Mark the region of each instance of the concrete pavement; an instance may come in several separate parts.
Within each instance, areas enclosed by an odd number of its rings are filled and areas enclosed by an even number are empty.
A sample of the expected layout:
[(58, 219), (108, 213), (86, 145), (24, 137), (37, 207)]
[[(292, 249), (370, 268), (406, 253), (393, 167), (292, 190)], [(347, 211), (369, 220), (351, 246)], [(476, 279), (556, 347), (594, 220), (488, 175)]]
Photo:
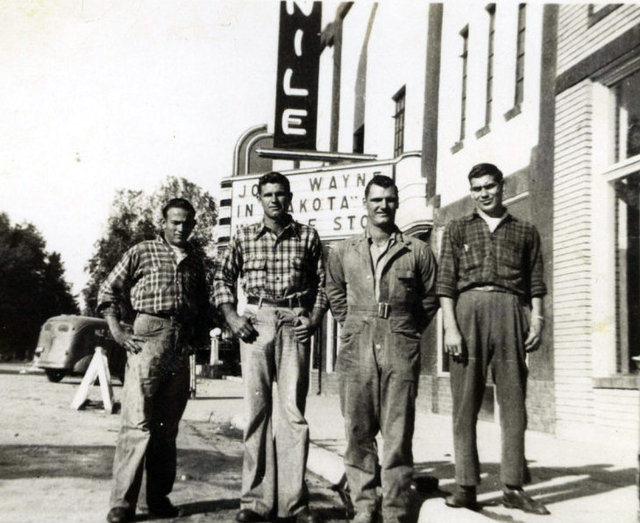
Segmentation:
[[(538, 516), (504, 508), (500, 503), (499, 467), (500, 455), (500, 436), (498, 424), (480, 421), (478, 427), (479, 450), (483, 468), (483, 483), (479, 490), (479, 501), (485, 505), (480, 513), (446, 507), (441, 494), (423, 502), (419, 523), (478, 522), (494, 520), (518, 523), (540, 522), (555, 523), (637, 523), (638, 496), (635, 484), (637, 452), (636, 444), (626, 440), (591, 443), (562, 440), (548, 434), (531, 431), (527, 432), (527, 454), (533, 482), (525, 488), (531, 495), (545, 503), (551, 512), (551, 516)], [(308, 469), (335, 484), (342, 476), (343, 468), (341, 456), (344, 446), (343, 424), (337, 396), (313, 396), (308, 397), (307, 412), (312, 441)], [(453, 476), (451, 422), (449, 416), (432, 414), (419, 409), (413, 445), (416, 470), (436, 476), (440, 481), (440, 488), (445, 491), (454, 485)], [(189, 402), (184, 419), (233, 423), (240, 428), (243, 424), (242, 382), (238, 380), (217, 380), (199, 379), (197, 397)]]

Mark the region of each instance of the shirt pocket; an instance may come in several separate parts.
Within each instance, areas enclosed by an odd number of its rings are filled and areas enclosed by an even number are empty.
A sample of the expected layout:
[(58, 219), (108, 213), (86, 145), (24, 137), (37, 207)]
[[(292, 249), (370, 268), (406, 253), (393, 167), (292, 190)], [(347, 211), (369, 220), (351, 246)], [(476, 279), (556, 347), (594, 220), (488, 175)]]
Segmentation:
[(511, 279), (518, 278), (522, 269), (522, 249), (517, 243), (506, 241), (501, 244), (499, 249), (497, 249), (497, 270), (500, 277)]
[(298, 289), (303, 286), (304, 264), (304, 260), (300, 257), (289, 257), (288, 270), (285, 276), (285, 282), (288, 287), (292, 287)]
[(244, 277), (246, 284), (246, 291), (251, 294), (260, 295), (266, 291), (266, 258), (250, 258), (245, 260), (243, 266)]
[(245, 260), (243, 266), (244, 272), (263, 271), (266, 269), (266, 259), (256, 258), (252, 258)]
[(145, 290), (153, 292), (159, 292), (162, 278), (162, 273), (160, 265), (149, 265), (144, 272), (143, 279), (143, 285)]
[(482, 265), (482, 253), (480, 248), (472, 246), (468, 244), (463, 244), (460, 249), (459, 264), (460, 271), (464, 271), (464, 272), (476, 269)]

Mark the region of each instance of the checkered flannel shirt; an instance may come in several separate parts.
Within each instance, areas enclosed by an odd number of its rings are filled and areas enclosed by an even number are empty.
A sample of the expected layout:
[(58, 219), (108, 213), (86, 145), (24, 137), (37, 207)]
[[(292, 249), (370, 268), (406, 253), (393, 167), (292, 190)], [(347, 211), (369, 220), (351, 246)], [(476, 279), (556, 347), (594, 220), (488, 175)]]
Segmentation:
[(437, 295), (454, 298), (460, 293), (476, 286), (493, 285), (505, 288), (509, 292), (529, 298), (546, 295), (546, 287), (543, 281), (543, 264), (540, 246), (540, 237), (535, 227), (508, 214), (492, 234), (484, 220), (475, 211), (473, 214), (452, 221), (446, 226), (442, 241), (436, 288)]
[(98, 298), (98, 311), (117, 313), (117, 305), (120, 301), (129, 298), (134, 311), (152, 314), (174, 314), (182, 316), (186, 319), (195, 317), (204, 312), (208, 306), (208, 297), (203, 263), (201, 259), (188, 250), (187, 255), (180, 263), (176, 263), (175, 253), (161, 235), (154, 240), (144, 241), (130, 248), (116, 265), (100, 287)]
[(263, 222), (240, 227), (232, 239), (214, 277), (214, 298), (217, 306), (227, 303), (236, 303), (235, 288), (236, 281), (240, 278), (242, 288), (247, 296), (270, 299), (299, 298), (304, 303), (325, 310), (328, 305), (324, 291), (325, 275), (321, 243), (317, 231), (311, 227), (291, 220), (279, 236), (265, 226)]

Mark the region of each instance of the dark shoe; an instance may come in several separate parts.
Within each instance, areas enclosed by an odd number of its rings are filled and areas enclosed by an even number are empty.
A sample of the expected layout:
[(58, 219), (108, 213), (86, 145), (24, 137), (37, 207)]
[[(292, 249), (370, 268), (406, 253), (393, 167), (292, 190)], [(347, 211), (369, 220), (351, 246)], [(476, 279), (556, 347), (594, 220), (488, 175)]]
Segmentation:
[(297, 514), (295, 519), (296, 523), (321, 523), (319, 516), (313, 512), (307, 507)]
[(134, 519), (134, 512), (128, 508), (122, 507), (113, 507), (109, 512), (106, 519), (110, 523), (128, 523)]
[(434, 492), (438, 490), (439, 482), (438, 478), (432, 476), (426, 475), (421, 476), (417, 476), (413, 477), (411, 485), (412, 490), (419, 494), (426, 495)]
[(182, 515), (182, 511), (171, 503), (168, 498), (165, 498), (161, 501), (156, 503), (150, 504), (148, 509), (149, 515), (160, 518), (173, 518), (178, 517)]
[(468, 488), (459, 487), (456, 492), (445, 499), (445, 504), (450, 507), (455, 508), (465, 508), (473, 511), (477, 511), (481, 510), (481, 505), (477, 501), (475, 488), (466, 487)]
[(508, 508), (516, 508), (528, 513), (543, 515), (551, 514), (542, 503), (533, 499), (520, 489), (504, 489), (502, 500), (504, 506)]
[(259, 514), (249, 509), (241, 509), (236, 515), (236, 521), (241, 522), (263, 522), (268, 520)]

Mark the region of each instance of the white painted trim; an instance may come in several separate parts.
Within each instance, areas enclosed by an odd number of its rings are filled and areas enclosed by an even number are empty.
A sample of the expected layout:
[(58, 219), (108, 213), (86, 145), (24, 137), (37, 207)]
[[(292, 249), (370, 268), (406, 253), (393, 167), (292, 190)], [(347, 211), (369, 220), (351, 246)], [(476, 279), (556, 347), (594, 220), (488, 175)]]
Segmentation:
[(525, 199), (530, 195), (529, 191), (525, 191), (521, 193), (510, 198), (503, 200), (503, 205), (508, 205), (513, 204)]

